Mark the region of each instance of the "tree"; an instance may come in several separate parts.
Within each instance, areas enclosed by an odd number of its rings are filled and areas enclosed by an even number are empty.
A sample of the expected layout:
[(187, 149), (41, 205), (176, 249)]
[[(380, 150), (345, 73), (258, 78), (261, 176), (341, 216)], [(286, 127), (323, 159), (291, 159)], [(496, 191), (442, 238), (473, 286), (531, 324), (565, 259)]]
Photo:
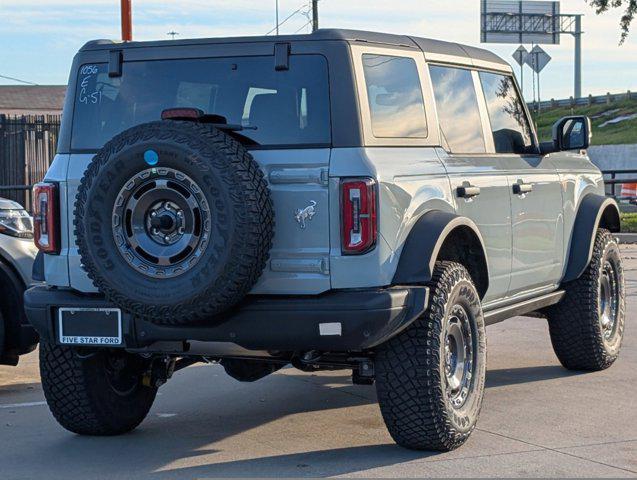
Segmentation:
[(590, 0), (590, 4), (596, 9), (596, 13), (600, 14), (605, 12), (612, 8), (623, 8), (625, 9), (620, 21), (620, 25), (622, 33), (621, 34), (620, 45), (624, 42), (628, 35), (630, 26), (632, 21), (637, 14), (637, 0)]

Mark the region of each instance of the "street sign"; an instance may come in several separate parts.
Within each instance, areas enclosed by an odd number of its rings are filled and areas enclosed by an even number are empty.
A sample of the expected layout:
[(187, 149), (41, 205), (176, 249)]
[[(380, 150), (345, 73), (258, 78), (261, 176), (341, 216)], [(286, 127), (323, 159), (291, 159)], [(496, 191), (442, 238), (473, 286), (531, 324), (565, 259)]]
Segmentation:
[(530, 66), (533, 71), (539, 74), (546, 66), (550, 62), (551, 58), (542, 48), (536, 45), (531, 51), (528, 55), (526, 59), (526, 63)]
[(514, 52), (512, 56), (518, 64), (518, 65), (522, 67), (526, 62), (529, 53), (524, 46), (520, 45)]
[(524, 46), (520, 45), (513, 53), (513, 57), (520, 67), (520, 74), (519, 83), (522, 90), (522, 94), (524, 94), (524, 66), (527, 60), (529, 53)]

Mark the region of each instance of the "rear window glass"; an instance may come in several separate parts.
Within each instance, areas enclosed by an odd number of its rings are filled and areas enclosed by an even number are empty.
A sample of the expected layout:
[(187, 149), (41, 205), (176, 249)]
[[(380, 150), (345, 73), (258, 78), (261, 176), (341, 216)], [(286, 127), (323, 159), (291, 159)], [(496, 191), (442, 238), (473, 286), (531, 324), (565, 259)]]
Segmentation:
[(375, 137), (384, 138), (423, 138), (427, 136), (427, 128), (423, 97), (416, 62), (411, 58), (381, 55), (364, 54), (363, 59), (363, 66), (371, 116), (372, 130)]
[(245, 126), (239, 133), (261, 145), (322, 145), (331, 143), (327, 63), (324, 57), (317, 55), (290, 56), (290, 69), (283, 71), (275, 71), (273, 57), (250, 57), (124, 62), (121, 77), (108, 77), (108, 64), (91, 64), (80, 67), (76, 91), (72, 138), (72, 148), (76, 150), (92, 150), (100, 148), (115, 135), (135, 125), (160, 119), (162, 111), (167, 108), (184, 107), (199, 108), (206, 113), (220, 115), (226, 118), (228, 123)]

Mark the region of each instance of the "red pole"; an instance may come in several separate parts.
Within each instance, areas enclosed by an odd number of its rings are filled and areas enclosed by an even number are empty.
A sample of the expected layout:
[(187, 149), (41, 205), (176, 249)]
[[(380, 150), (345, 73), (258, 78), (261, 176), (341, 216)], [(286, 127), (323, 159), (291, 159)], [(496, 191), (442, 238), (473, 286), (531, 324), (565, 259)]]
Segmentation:
[(131, 0), (121, 0), (121, 17), (122, 41), (132, 41), (132, 13)]

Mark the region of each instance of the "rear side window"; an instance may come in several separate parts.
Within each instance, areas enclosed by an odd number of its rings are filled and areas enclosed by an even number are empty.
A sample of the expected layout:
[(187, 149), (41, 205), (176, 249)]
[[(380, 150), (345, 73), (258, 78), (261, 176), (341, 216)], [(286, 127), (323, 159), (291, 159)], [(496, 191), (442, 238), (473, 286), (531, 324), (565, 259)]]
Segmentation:
[(423, 97), (416, 62), (411, 58), (382, 55), (364, 54), (362, 59), (371, 118), (373, 136), (380, 138), (425, 138), (427, 134), (427, 127)]
[(72, 148), (76, 150), (94, 150), (100, 148), (115, 135), (135, 125), (160, 119), (163, 109), (181, 107), (196, 107), (207, 113), (220, 115), (226, 118), (228, 123), (241, 125), (245, 128), (238, 133), (257, 144), (266, 146), (289, 145), (327, 145), (331, 144), (327, 61), (321, 55), (291, 55), (289, 70), (275, 71), (273, 57), (239, 57), (125, 62), (122, 67), (122, 77), (109, 78), (107, 64), (82, 65), (78, 74), (72, 136)]
[(514, 153), (519, 154), (536, 153), (527, 116), (513, 81), (510, 76), (486, 72), (479, 72), (480, 78), (487, 105), (495, 147), (496, 153)]
[(474, 86), (472, 75), (469, 70), (449, 67), (430, 66), (430, 73), (433, 86), (441, 132), (451, 152), (458, 153), (485, 153), (486, 150), (476, 92)]

